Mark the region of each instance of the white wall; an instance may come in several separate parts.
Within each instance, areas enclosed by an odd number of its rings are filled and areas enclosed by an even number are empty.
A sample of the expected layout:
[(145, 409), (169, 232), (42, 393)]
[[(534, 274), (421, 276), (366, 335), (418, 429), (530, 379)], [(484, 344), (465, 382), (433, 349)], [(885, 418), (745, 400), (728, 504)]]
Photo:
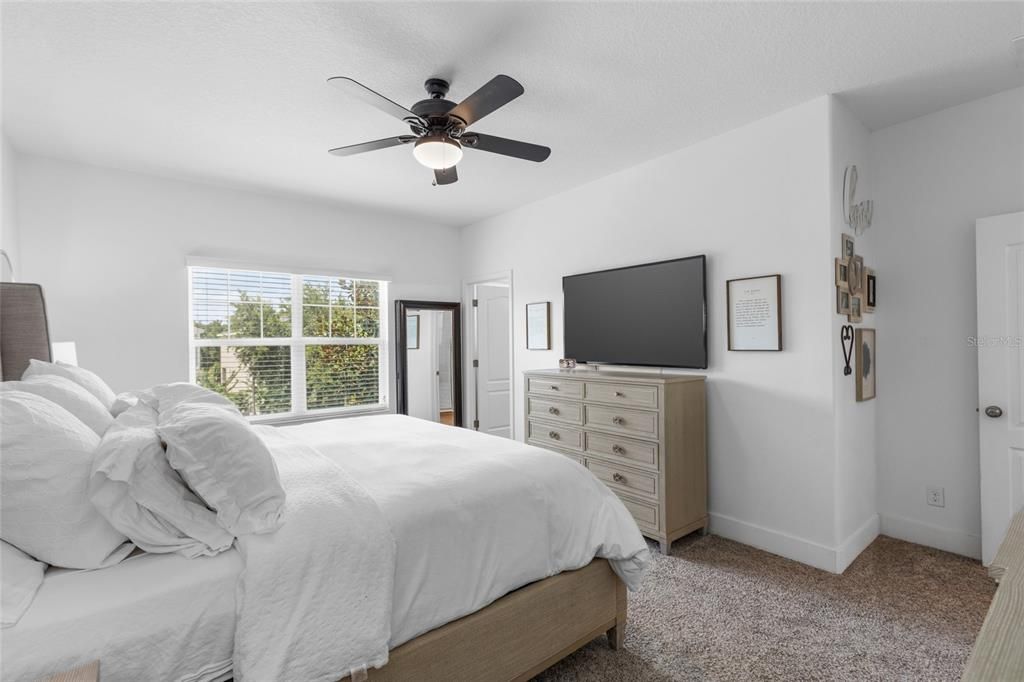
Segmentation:
[[(835, 475), (833, 412), (832, 288), (830, 212), (830, 100), (823, 97), (731, 132), (464, 229), (462, 236), (463, 279), (512, 269), (514, 287), (516, 436), (522, 438), (522, 370), (556, 366), (562, 351), (562, 275), (698, 254), (708, 254), (709, 338), (708, 402), (710, 507), (713, 531), (831, 570), (836, 568)], [(726, 352), (725, 281), (729, 278), (782, 273), (784, 351), (780, 353)], [(552, 301), (552, 351), (525, 351), (523, 302)]]
[[(0, 134), (0, 186), (2, 186), (2, 207), (0, 207), (0, 247), (7, 255), (14, 270), (14, 279), (17, 279), (20, 255), (20, 232), (17, 222), (17, 209), (16, 180), (18, 156), (5, 135)], [(10, 281), (12, 272), (7, 262), (0, 262), (0, 279)]]
[[(834, 298), (830, 305), (832, 370), (835, 417), (836, 487), (836, 536), (839, 543), (838, 569), (843, 570), (878, 535), (876, 451), (876, 400), (856, 402), (855, 375), (843, 375), (844, 360), (841, 342), (841, 327), (848, 322), (846, 317), (835, 314), (834, 286), (829, 286)], [(831, 101), (831, 160), (829, 185), (831, 236), (830, 258), (826, 259), (829, 267), (834, 267), (834, 258), (841, 255), (841, 239), (843, 232), (854, 236), (856, 252), (864, 257), (866, 266), (876, 269), (874, 235), (870, 232), (857, 237), (844, 221), (846, 202), (843, 196), (844, 171), (848, 165), (857, 165), (859, 174), (857, 193), (858, 201), (872, 196), (868, 160), (868, 131), (843, 103), (833, 97)], [(877, 328), (877, 315), (865, 314), (862, 322), (853, 327)], [(885, 344), (885, 333), (878, 330), (879, 344)], [(850, 364), (856, 370), (856, 361), (854, 357)]]
[(252, 262), (392, 276), (391, 298), (452, 299), (459, 297), (457, 230), (326, 204), (117, 171), (23, 155), (19, 159), (18, 191), (21, 238), (20, 280), (41, 283), (45, 289), (53, 339), (77, 341), (79, 363), (98, 372), (117, 390), (188, 379), (186, 255), (196, 255)]
[[(1024, 89), (1015, 89), (877, 131), (870, 136), (871, 178), (877, 214), (869, 239), (879, 271), (878, 319), (885, 332), (878, 339), (878, 451), (882, 531), (887, 534), (979, 558), (980, 554), (980, 519), (976, 352), (966, 341), (976, 330), (974, 222), (976, 218), (1024, 210)], [(924, 492), (929, 483), (945, 487), (946, 508), (928, 507)]]

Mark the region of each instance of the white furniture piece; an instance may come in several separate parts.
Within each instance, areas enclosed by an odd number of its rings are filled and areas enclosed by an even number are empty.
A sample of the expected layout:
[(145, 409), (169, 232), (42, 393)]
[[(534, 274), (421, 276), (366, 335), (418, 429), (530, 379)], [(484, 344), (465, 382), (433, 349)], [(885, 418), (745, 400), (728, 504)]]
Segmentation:
[(658, 541), (664, 554), (668, 553), (673, 540), (697, 530), (706, 531), (708, 522), (704, 376), (581, 369), (552, 369), (525, 371), (525, 430), (527, 442), (564, 454), (588, 468), (614, 491), (632, 514), (644, 535)]

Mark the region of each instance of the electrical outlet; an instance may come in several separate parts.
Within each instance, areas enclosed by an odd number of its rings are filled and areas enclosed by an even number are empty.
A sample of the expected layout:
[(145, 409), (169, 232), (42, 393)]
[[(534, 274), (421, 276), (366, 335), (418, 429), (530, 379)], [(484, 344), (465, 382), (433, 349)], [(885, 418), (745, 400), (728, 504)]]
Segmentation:
[(928, 486), (926, 490), (926, 501), (928, 505), (938, 507), (945, 507), (945, 501), (944, 488), (937, 486)]

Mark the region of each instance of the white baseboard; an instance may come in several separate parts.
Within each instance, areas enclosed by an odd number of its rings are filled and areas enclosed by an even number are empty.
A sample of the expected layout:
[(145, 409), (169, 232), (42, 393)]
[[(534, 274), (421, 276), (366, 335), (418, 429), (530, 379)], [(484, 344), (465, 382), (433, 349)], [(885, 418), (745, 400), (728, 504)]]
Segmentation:
[(790, 559), (827, 571), (835, 573), (837, 564), (837, 550), (814, 542), (716, 513), (709, 513), (711, 533)]
[(716, 513), (710, 513), (710, 532), (747, 545), (833, 573), (841, 574), (880, 533), (880, 517), (874, 514), (836, 549), (785, 533)]
[(946, 528), (895, 515), (881, 514), (881, 533), (894, 538), (923, 545), (981, 560), (981, 536)]
[(836, 554), (836, 573), (843, 573), (850, 564), (877, 538), (880, 533), (881, 522), (878, 514), (873, 514), (865, 523), (851, 534), (838, 548)]

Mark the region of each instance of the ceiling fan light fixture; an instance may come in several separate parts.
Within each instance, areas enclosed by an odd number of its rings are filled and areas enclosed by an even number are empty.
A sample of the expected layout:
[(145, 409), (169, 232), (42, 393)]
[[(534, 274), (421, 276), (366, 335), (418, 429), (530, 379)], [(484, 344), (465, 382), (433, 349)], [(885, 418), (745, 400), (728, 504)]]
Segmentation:
[(423, 165), (434, 170), (441, 170), (453, 167), (462, 159), (463, 153), (462, 146), (456, 140), (444, 135), (429, 135), (419, 139), (415, 144), (413, 154), (416, 160)]

